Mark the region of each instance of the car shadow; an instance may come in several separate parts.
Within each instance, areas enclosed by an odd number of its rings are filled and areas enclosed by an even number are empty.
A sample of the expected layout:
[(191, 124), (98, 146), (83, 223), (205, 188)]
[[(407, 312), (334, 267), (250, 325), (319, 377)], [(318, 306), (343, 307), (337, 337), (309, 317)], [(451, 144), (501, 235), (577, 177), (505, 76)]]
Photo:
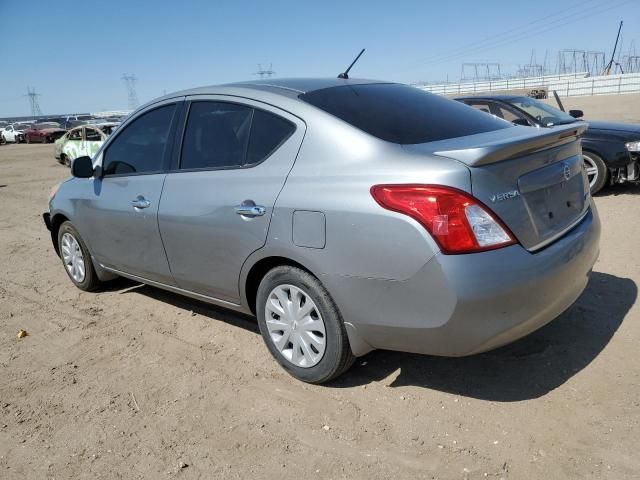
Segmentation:
[(602, 197), (616, 196), (625, 194), (629, 195), (640, 195), (640, 182), (628, 182), (630, 183), (619, 184), (608, 186), (599, 191), (595, 196), (595, 198)]
[[(511, 402), (537, 398), (560, 386), (591, 363), (607, 345), (636, 301), (638, 289), (633, 280), (594, 271), (583, 294), (571, 308), (543, 328), (514, 343), (486, 353), (460, 358), (448, 358), (378, 350), (358, 359), (352, 368), (326, 387), (345, 388), (383, 381), (397, 372), (397, 376), (387, 385), (391, 387), (414, 386), (438, 390), (457, 395), (501, 402)], [(119, 279), (109, 283), (109, 289), (124, 294), (137, 293), (207, 317), (260, 334), (255, 318), (153, 287), (124, 279)]]
[(581, 370), (589, 365), (607, 345), (636, 301), (638, 290), (634, 280), (597, 272), (593, 272), (586, 290), (571, 308), (543, 328), (514, 343), (489, 352), (468, 357), (454, 358), (427, 356), (385, 351), (375, 351), (359, 359), (351, 370), (331, 384), (336, 387), (351, 387), (381, 380), (400, 370), (390, 387), (417, 386), (480, 399), (503, 402), (520, 401), (539, 397), (560, 386)]
[(100, 291), (107, 292), (109, 291), (124, 294), (136, 293), (172, 305), (185, 311), (204, 316), (216, 321), (222, 321), (231, 325), (259, 334), (259, 329), (255, 317), (230, 310), (210, 304), (178, 294), (121, 277), (104, 284), (106, 285)]

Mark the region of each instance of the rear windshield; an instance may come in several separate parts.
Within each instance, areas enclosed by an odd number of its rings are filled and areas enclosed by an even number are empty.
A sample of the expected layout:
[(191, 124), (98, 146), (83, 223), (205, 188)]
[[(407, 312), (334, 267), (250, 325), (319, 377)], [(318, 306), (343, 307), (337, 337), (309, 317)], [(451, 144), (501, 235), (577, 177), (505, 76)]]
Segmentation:
[(366, 84), (332, 87), (313, 91), (300, 95), (300, 99), (325, 111), (380, 139), (399, 144), (417, 144), (482, 133), (512, 127), (512, 124), (493, 117), (461, 103), (402, 84)]

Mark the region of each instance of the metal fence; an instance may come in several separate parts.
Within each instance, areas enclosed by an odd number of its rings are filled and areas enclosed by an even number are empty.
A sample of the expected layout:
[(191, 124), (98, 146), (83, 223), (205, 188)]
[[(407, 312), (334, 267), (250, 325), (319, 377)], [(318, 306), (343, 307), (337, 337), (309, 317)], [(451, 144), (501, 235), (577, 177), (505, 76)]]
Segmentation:
[(443, 84), (435, 85), (423, 84), (414, 86), (436, 94), (447, 95), (461, 95), (490, 92), (543, 89), (549, 92), (556, 90), (559, 95), (564, 97), (577, 96), (634, 93), (640, 92), (640, 73), (621, 74), (604, 76), (590, 76), (586, 73), (572, 74), (510, 79), (453, 84)]

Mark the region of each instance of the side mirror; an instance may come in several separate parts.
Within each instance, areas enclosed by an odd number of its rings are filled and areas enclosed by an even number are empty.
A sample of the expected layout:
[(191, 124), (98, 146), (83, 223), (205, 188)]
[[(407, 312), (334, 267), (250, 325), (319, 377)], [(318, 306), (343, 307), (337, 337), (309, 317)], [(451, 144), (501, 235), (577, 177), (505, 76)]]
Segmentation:
[(569, 115), (577, 119), (583, 117), (584, 115), (582, 110), (569, 110)]
[(512, 121), (513, 124), (523, 126), (530, 126), (530, 123), (524, 118), (517, 118)]
[(89, 156), (81, 156), (72, 161), (71, 169), (71, 173), (74, 177), (79, 178), (90, 178), (94, 176), (94, 170), (92, 161)]

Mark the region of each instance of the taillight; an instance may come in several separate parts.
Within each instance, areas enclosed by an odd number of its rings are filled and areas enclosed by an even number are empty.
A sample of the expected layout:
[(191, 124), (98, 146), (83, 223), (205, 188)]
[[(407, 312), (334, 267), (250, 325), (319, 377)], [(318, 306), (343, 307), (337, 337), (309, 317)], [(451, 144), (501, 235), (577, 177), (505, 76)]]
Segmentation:
[(462, 254), (496, 249), (517, 243), (509, 231), (491, 211), (470, 195), (457, 189), (443, 186), (400, 184), (398, 185), (376, 185), (371, 188), (372, 197), (384, 208), (410, 216), (424, 226), (438, 244), (442, 252), (448, 254)]

